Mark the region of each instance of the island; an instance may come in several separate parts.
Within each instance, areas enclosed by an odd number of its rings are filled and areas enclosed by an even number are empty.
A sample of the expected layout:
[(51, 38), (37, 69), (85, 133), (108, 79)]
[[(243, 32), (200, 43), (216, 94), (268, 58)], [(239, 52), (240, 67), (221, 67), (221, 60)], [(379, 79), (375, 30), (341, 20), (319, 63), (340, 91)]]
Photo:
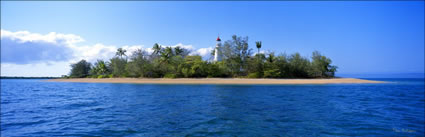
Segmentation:
[(101, 79), (93, 78), (73, 78), (71, 79), (51, 79), (46, 81), (57, 82), (71, 82), (94, 83), (123, 83), (146, 84), (218, 84), (223, 85), (221, 84), (238, 85), (275, 85), (298, 84), (344, 84), (377, 83), (385, 83), (387, 82), (379, 81), (367, 80), (351, 78), (343, 78), (321, 79), (258, 79), (236, 78), (178, 78), (174, 79), (164, 78), (105, 78)]
[(122, 48), (118, 48), (115, 56), (108, 61), (102, 60), (97, 60), (93, 65), (84, 59), (74, 64), (71, 64), (71, 70), (69, 75), (64, 76), (60, 79), (49, 80), (49, 81), (66, 82), (85, 82), (108, 83), (135, 83), (158, 84), (322, 84), (345, 83), (383, 83), (383, 82), (350, 78), (336, 78), (335, 73), (338, 67), (331, 64), (332, 60), (315, 50), (310, 58), (305, 57), (297, 53), (287, 55), (286, 53), (276, 54), (270, 51), (261, 53), (262, 41), (255, 41), (257, 52), (253, 52), (248, 43), (248, 37), (240, 37), (233, 35), (231, 39), (226, 41), (222, 44), (220, 37), (216, 38), (216, 47), (212, 49), (210, 59), (204, 59), (199, 55), (194, 54), (190, 50), (180, 46), (172, 47), (170, 46), (164, 47), (157, 43), (155, 43), (150, 52), (140, 49), (134, 51), (127, 55), (126, 50)]

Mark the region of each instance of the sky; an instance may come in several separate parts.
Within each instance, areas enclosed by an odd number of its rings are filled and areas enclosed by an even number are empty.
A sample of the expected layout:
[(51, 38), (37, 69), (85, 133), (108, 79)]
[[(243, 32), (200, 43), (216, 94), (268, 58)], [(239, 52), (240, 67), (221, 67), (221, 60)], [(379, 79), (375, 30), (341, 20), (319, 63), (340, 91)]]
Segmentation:
[(215, 41), (218, 35), (223, 41), (231, 39), (232, 35), (249, 36), (249, 45), (256, 52), (255, 41), (262, 41), (261, 52), (268, 53), (273, 52), (291, 54), (297, 52), (306, 57), (310, 58), (313, 51), (317, 50), (326, 56), (332, 59), (332, 64), (338, 66), (337, 76), (364, 77), (372, 76), (377, 77), (396, 75), (400, 77), (424, 77), (424, 1), (335, 1), (269, 1), (265, 2), (253, 1), (185, 1), (179, 2), (163, 1), (159, 2), (147, 1), (93, 1), (89, 2), (75, 1), (51, 1), (27, 2), (1, 1), (1, 76), (59, 76), (69, 74), (71, 64), (83, 59), (93, 62), (100, 58), (106, 60), (114, 56), (117, 48), (121, 47), (130, 51), (140, 48), (149, 52), (155, 42), (165, 46), (180, 46), (190, 49), (193, 55), (198, 54), (209, 60), (209, 53), (215, 46)]

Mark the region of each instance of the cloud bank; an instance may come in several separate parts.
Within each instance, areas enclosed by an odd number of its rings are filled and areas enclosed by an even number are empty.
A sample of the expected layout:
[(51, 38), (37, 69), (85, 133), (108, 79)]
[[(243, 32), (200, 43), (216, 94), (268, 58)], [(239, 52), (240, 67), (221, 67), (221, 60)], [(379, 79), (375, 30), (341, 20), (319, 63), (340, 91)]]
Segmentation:
[[(79, 36), (72, 34), (63, 34), (52, 32), (45, 35), (24, 31), (12, 32), (5, 30), (1, 30), (1, 59), (2, 63), (21, 64), (30, 64), (48, 62), (52, 62), (66, 61), (75, 62), (82, 59), (85, 59), (89, 61), (94, 61), (98, 59), (102, 59), (106, 60), (114, 56), (118, 46), (109, 45), (105, 45), (100, 43), (93, 45), (75, 45), (85, 40)], [(132, 46), (121, 46), (125, 49), (130, 53), (138, 48), (142, 50), (142, 45), (136, 45)]]
[(66, 35), (62, 34), (50, 33), (46, 35), (42, 35), (33, 33), (26, 31), (11, 32), (9, 31), (1, 30), (1, 59), (2, 63), (6, 63), (25, 64), (35, 63), (45, 61), (66, 61), (73, 58), (73, 51), (68, 45), (78, 42), (83, 41), (83, 39), (77, 36), (73, 35)]

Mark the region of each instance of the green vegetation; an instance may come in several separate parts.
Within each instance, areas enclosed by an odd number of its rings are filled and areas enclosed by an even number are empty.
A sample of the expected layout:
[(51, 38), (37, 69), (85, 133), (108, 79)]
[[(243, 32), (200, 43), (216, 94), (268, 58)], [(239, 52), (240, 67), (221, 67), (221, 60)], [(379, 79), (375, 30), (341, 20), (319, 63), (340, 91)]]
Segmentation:
[(117, 51), (116, 56), (108, 61), (98, 60), (92, 65), (84, 60), (71, 65), (72, 69), (69, 77), (76, 78), (86, 77), (97, 78), (128, 77), (166, 78), (194, 78), (217, 77), (259, 78), (332, 78), (337, 70), (336, 66), (331, 65), (332, 61), (328, 58), (317, 51), (313, 52), (311, 60), (296, 53), (290, 55), (282, 54), (276, 55), (273, 53), (264, 54), (259, 52), (262, 45), (261, 41), (256, 42), (257, 53), (254, 55), (248, 45), (248, 37), (238, 37), (234, 35), (231, 40), (225, 41), (221, 49), (222, 57), (222, 61), (214, 62), (202, 60), (201, 56), (194, 55), (190, 56), (190, 51), (180, 47), (163, 47), (156, 43), (154, 45), (152, 55), (146, 52), (141, 50), (134, 51), (129, 58), (126, 54), (126, 50), (119, 48)]
[(83, 77), (87, 77), (89, 76), (89, 72), (91, 69), (91, 64), (85, 60), (83, 60), (79, 61), (79, 62), (75, 64), (71, 64), (71, 70), (70, 77), (75, 77), (79, 78)]

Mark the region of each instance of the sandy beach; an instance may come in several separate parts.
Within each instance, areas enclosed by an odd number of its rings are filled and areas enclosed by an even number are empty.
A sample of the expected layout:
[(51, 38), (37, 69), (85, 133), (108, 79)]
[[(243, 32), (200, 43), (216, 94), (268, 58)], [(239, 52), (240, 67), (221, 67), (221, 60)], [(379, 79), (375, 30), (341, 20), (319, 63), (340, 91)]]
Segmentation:
[(192, 78), (179, 78), (175, 79), (155, 78), (106, 78), (102, 79), (90, 78), (74, 78), (70, 79), (51, 79), (46, 81), (57, 82), (71, 82), (94, 83), (126, 83), (149, 84), (242, 84), (246, 85), (253, 84), (263, 84), (267, 85), (268, 84), (272, 85), (289, 84), (339, 84), (360, 83), (387, 83), (382, 81), (376, 81), (359, 79), (351, 78), (344, 78), (322, 79), (250, 79), (228, 78), (198, 78), (200, 79)]

